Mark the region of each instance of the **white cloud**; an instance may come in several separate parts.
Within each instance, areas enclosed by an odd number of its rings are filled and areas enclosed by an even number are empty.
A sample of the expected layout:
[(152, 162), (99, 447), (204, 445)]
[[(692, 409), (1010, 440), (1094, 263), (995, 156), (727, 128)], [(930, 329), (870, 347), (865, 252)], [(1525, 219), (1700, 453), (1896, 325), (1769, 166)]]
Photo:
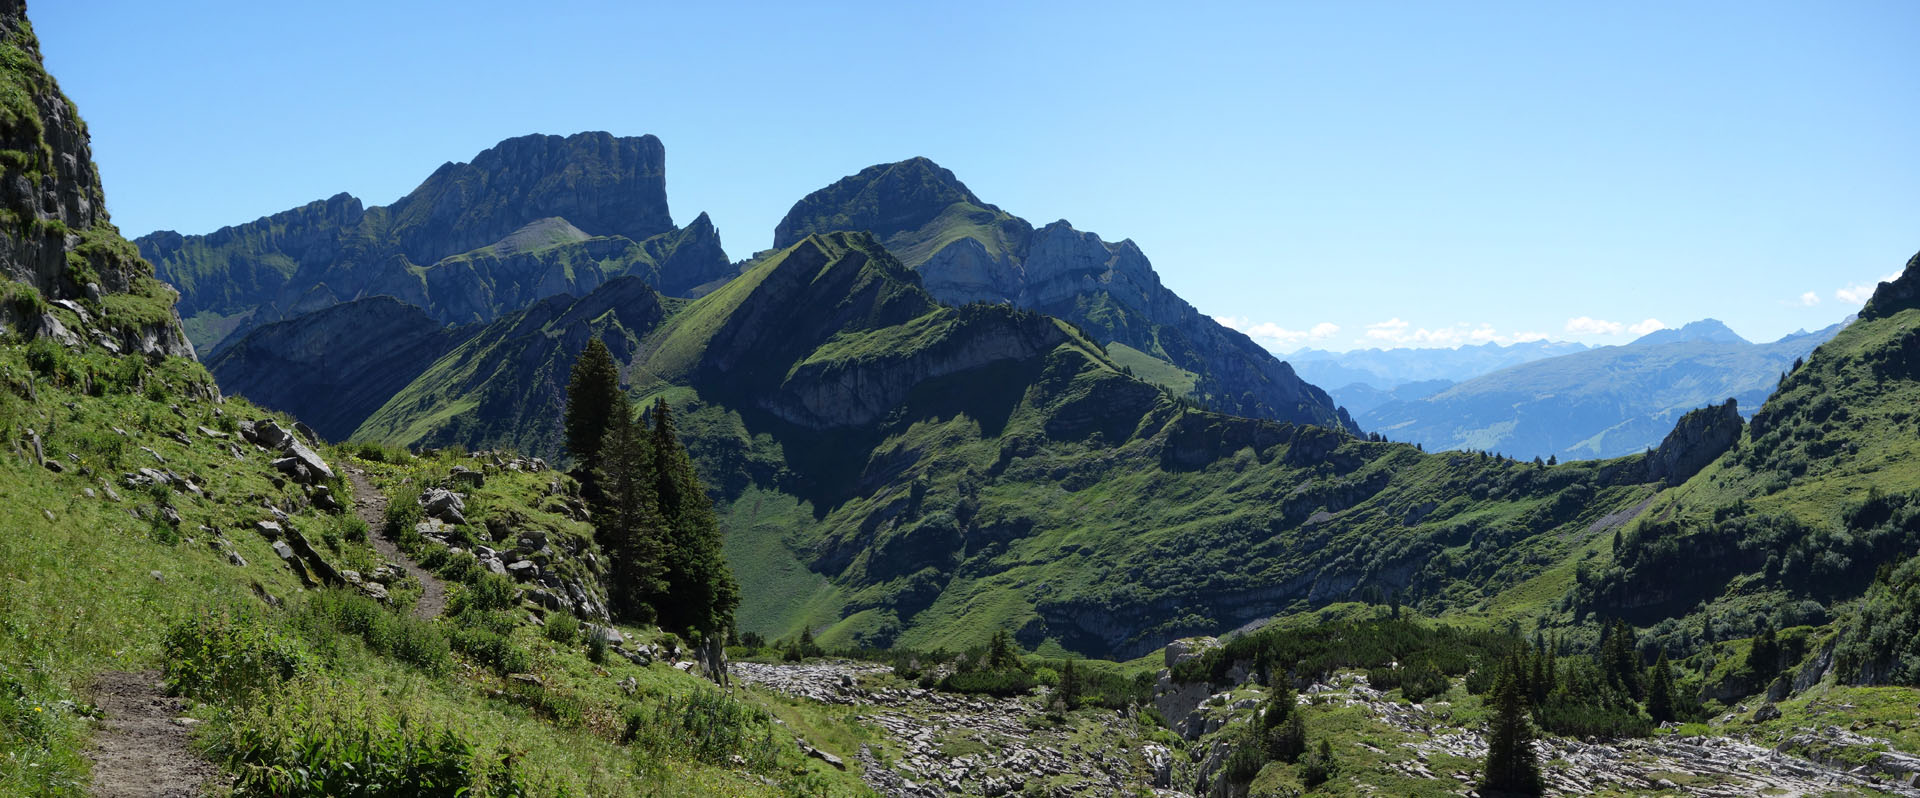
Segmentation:
[(1645, 335), (1652, 332), (1667, 328), (1667, 325), (1657, 319), (1649, 318), (1628, 327), (1629, 331), (1636, 335)]
[(1245, 317), (1220, 316), (1214, 318), (1218, 323), (1247, 335), (1268, 348), (1297, 344), (1308, 340), (1321, 341), (1339, 333), (1339, 326), (1324, 321), (1307, 330), (1292, 330), (1271, 322), (1256, 323)]
[(1822, 301), (1817, 291), (1809, 291), (1802, 294), (1799, 301), (1804, 306), (1813, 306), (1817, 305)]
[(1565, 325), (1565, 331), (1578, 335), (1619, 335), (1626, 329), (1626, 325), (1619, 322), (1600, 320), (1585, 316), (1569, 318)]
[(1895, 280), (1901, 275), (1898, 271), (1872, 283), (1865, 284), (1855, 283), (1839, 289), (1834, 292), (1836, 299), (1851, 304), (1863, 304), (1871, 297), (1879, 282), (1890, 282)]
[(1512, 335), (1511, 339), (1513, 343), (1523, 343), (1546, 340), (1550, 337), (1548, 333), (1535, 331), (1524, 331)]

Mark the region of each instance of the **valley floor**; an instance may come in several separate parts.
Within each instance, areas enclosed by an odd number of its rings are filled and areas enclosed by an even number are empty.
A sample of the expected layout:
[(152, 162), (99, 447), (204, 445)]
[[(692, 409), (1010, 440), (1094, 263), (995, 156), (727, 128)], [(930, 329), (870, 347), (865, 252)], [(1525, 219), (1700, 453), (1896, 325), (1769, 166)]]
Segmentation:
[[(1211, 732), (1185, 746), (1117, 711), (1085, 710), (1050, 720), (1039, 699), (969, 697), (912, 687), (884, 665), (847, 661), (821, 661), (802, 664), (735, 663), (733, 673), (740, 683), (820, 704), (851, 708), (860, 722), (883, 732), (861, 745), (856, 758), (866, 784), (888, 798), (932, 798), (951, 795), (1154, 795), (1167, 797), (1193, 795), (1198, 777), (1218, 770), (1230, 728), (1252, 718), (1261, 690), (1241, 687), (1209, 698), (1199, 710), (1218, 719), (1204, 725)], [(1703, 729), (1691, 727), (1642, 739), (1605, 742), (1552, 738), (1535, 743), (1553, 796), (1698, 796), (1705, 798), (1877, 795), (1920, 796), (1914, 773), (1883, 775), (1847, 761), (1815, 762), (1739, 734), (1686, 734)], [(1472, 795), (1486, 748), (1475, 700), (1457, 689), (1429, 704), (1411, 704), (1370, 687), (1362, 674), (1344, 673), (1299, 694), (1313, 727), (1336, 738), (1343, 770), (1316, 795)], [(1272, 766), (1253, 782), (1252, 795), (1289, 795), (1291, 786), (1271, 777)], [(1812, 733), (1836, 739), (1852, 736), (1862, 749), (1881, 744), (1834, 726)], [(1715, 721), (1726, 732), (1746, 731), (1734, 714)]]

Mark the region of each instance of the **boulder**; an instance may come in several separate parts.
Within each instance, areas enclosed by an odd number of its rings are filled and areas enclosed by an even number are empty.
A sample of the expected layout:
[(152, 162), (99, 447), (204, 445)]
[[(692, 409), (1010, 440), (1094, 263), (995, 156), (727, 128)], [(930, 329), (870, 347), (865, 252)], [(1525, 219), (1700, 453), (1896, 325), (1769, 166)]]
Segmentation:
[(1194, 637), (1172, 641), (1165, 647), (1164, 656), (1165, 667), (1171, 669), (1187, 661), (1197, 658), (1207, 651), (1220, 646), (1219, 640), (1212, 637)]
[(1778, 719), (1782, 714), (1775, 704), (1771, 702), (1766, 702), (1752, 714), (1752, 720), (1755, 722), (1765, 722)]
[(461, 494), (441, 488), (432, 488), (422, 493), (419, 499), (420, 504), (427, 515), (454, 524), (465, 524), (464, 512), (464, 500)]
[(483, 487), (485, 483), (485, 476), (481, 472), (468, 469), (463, 466), (455, 466), (450, 474), (450, 479), (453, 483), (466, 485), (475, 489)]

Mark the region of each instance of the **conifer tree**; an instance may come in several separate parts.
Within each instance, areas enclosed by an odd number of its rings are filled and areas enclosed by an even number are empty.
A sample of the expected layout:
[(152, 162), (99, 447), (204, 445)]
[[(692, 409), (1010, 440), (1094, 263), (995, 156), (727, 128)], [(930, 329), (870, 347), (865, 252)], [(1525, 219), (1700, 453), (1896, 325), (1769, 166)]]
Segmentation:
[(1487, 759), (1481, 787), (1482, 794), (1504, 796), (1537, 796), (1542, 794), (1543, 787), (1537, 755), (1532, 746), (1534, 732), (1530, 723), (1524, 665), (1517, 654), (1510, 659), (1497, 678), (1493, 693), (1494, 715), (1490, 722)]
[(670, 408), (664, 399), (657, 399), (649, 414), (653, 425), (650, 438), (656, 501), (667, 531), (664, 537), (665, 595), (656, 604), (663, 628), (711, 634), (731, 627), (740, 592), (724, 556), (723, 538), (710, 501), (677, 434)]
[(1024, 666), (1020, 660), (1012, 639), (1011, 635), (1004, 630), (997, 630), (990, 640), (986, 660), (986, 669), (990, 671), (1024, 670)]
[(656, 619), (653, 605), (666, 593), (664, 525), (658, 512), (649, 439), (645, 427), (633, 417), (626, 397), (619, 395), (606, 437), (600, 448), (600, 467), (595, 477), (600, 488), (594, 519), (596, 536), (611, 560), (610, 607), (616, 617), (632, 623), (648, 623)]
[(1268, 758), (1291, 763), (1296, 762), (1306, 749), (1306, 737), (1302, 713), (1298, 710), (1296, 694), (1284, 673), (1276, 673), (1269, 678), (1269, 695), (1260, 721)]
[(1660, 653), (1649, 682), (1646, 710), (1656, 724), (1676, 720), (1674, 686), (1670, 665), (1664, 647)]
[(600, 448), (614, 419), (624, 420), (625, 407), (620, 389), (618, 368), (604, 343), (596, 337), (589, 341), (572, 367), (567, 390), (567, 401), (563, 420), (567, 450), (575, 459), (579, 472), (590, 476), (598, 470)]
[(1076, 707), (1081, 700), (1084, 690), (1083, 681), (1073, 660), (1067, 659), (1060, 674), (1059, 684), (1056, 693), (1066, 708), (1070, 710)]

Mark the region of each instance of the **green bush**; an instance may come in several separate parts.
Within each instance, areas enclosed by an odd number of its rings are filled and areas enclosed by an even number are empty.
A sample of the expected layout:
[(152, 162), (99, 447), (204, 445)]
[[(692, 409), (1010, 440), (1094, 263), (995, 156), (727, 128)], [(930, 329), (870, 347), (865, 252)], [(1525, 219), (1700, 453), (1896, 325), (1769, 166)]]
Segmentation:
[(1025, 694), (1039, 684), (1034, 675), (1024, 671), (1013, 670), (1009, 671), (958, 671), (941, 680), (939, 688), (951, 692), (992, 695), (1002, 697), (1010, 697)]
[(581, 633), (581, 626), (579, 622), (572, 614), (563, 612), (548, 612), (544, 619), (544, 634), (547, 639), (564, 646), (570, 646), (579, 640)]
[(293, 643), (272, 630), (271, 625), (250, 614), (227, 611), (207, 611), (173, 624), (163, 638), (164, 678), (171, 692), (196, 698), (232, 701), (273, 690), (296, 674), (303, 666), (303, 657)]
[(322, 634), (334, 630), (358, 636), (375, 652), (415, 666), (431, 673), (445, 673), (451, 666), (449, 643), (433, 622), (397, 613), (364, 596), (344, 590), (326, 590), (311, 594), (303, 610), (304, 626), (312, 632)]
[(629, 708), (625, 714), (623, 742), (661, 755), (688, 758), (711, 764), (731, 764), (738, 759), (746, 761), (748, 769), (764, 771), (774, 768), (776, 750), (770, 716), (763, 710), (749, 706), (720, 691), (702, 688), (680, 696), (670, 696), (660, 702)]
[(480, 663), (489, 667), (502, 674), (530, 672), (533, 666), (532, 655), (513, 643), (510, 637), (486, 628), (462, 627), (455, 631), (452, 638), (453, 647)]
[(322, 714), (291, 718), (267, 716), (264, 712), (244, 715), (228, 726), (230, 732), (212, 746), (235, 775), (234, 794), (298, 798), (348, 795), (357, 798), (400, 798), (404, 796), (430, 796), (440, 798), (520, 798), (526, 794), (512, 756), (502, 754), (482, 761), (472, 743), (450, 727), (403, 717), (396, 722), (377, 723), (338, 710)]
[(390, 499), (384, 518), (386, 536), (401, 542), (403, 549), (412, 550), (407, 544), (407, 534), (412, 533), (416, 546), (419, 539), (415, 526), (425, 520), (424, 511), (418, 502), (418, 492), (412, 495), (396, 494)]

